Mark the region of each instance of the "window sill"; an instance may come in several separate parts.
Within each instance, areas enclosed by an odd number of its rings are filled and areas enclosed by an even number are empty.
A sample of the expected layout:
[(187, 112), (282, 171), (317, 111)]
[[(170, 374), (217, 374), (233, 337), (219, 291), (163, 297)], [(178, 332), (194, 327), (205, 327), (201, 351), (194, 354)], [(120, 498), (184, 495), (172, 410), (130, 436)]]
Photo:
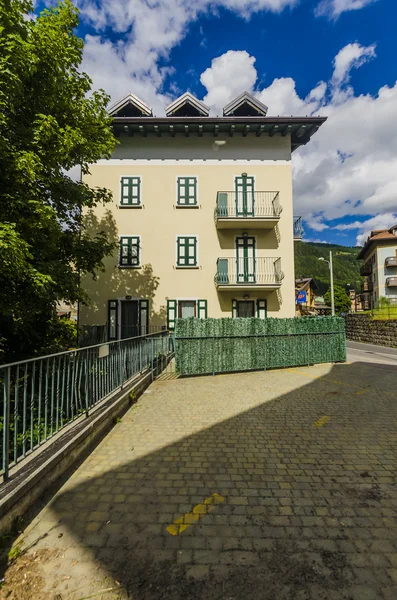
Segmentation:
[(143, 207), (143, 205), (142, 204), (136, 205), (126, 205), (118, 204), (119, 208), (126, 209), (142, 209)]
[(121, 269), (137, 269), (141, 268), (141, 265), (118, 265), (118, 268)]
[(175, 268), (178, 269), (199, 269), (200, 267), (200, 265), (188, 266), (190, 265), (183, 266), (185, 265), (176, 265)]
[(174, 206), (176, 207), (174, 208), (179, 209), (199, 209), (200, 207), (201, 206), (197, 204), (195, 205), (190, 205), (178, 204)]

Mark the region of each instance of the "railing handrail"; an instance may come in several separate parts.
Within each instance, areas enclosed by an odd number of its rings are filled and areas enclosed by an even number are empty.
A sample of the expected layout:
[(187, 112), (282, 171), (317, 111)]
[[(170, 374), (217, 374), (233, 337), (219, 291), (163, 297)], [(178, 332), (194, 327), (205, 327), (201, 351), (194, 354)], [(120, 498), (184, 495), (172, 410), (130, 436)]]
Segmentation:
[[(272, 260), (275, 262), (281, 259), (281, 257), (261, 257), (255, 256), (255, 261), (266, 260)], [(217, 262), (220, 260), (237, 260), (237, 257), (235, 256), (222, 256), (217, 258)]]
[(152, 333), (147, 334), (143, 334), (139, 336), (133, 336), (129, 338), (125, 338), (121, 339), (102, 342), (94, 345), (77, 348), (41, 356), (5, 364), (0, 364), (0, 369), (17, 366), (22, 364), (29, 363), (40, 360), (44, 360), (58, 356), (86, 351), (95, 348), (105, 345), (111, 345), (138, 339), (157, 335), (165, 333), (169, 333), (169, 329), (165, 329), (160, 331)]
[[(257, 194), (261, 193), (261, 194), (265, 193), (272, 194), (279, 194), (279, 190), (258, 190), (252, 191), (250, 190), (246, 192), (253, 195)], [(236, 192), (236, 190), (219, 190), (221, 191), (217, 191), (217, 199), (219, 195), (220, 194), (224, 193), (231, 194), (239, 194), (243, 192), (241, 191)]]

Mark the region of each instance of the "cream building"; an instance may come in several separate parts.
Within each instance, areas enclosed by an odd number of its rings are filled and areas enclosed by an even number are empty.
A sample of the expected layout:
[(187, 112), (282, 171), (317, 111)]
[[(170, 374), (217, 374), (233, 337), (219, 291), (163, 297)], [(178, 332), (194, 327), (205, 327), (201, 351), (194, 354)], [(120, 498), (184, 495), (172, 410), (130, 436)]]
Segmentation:
[(167, 107), (165, 117), (153, 117), (151, 108), (131, 94), (111, 108), (114, 133), (119, 142), (111, 159), (101, 160), (92, 165), (84, 181), (92, 186), (104, 186), (113, 192), (113, 202), (88, 213), (85, 217), (91, 230), (105, 230), (109, 238), (118, 242), (118, 252), (105, 260), (105, 272), (83, 282), (92, 302), (80, 308), (80, 324), (85, 325), (107, 325), (109, 339), (128, 337), (148, 331), (153, 326), (167, 325), (172, 330), (176, 317), (293, 317), (295, 312), (294, 241), (302, 236), (300, 220), (293, 217), (291, 152), (306, 143), (326, 119), (322, 117), (267, 117), (267, 107), (246, 92), (224, 108), (222, 117), (210, 117), (208, 107), (187, 92)]
[(365, 244), (358, 255), (357, 259), (365, 261), (361, 267), (360, 272), (365, 278), (362, 293), (363, 309), (372, 309), (377, 307), (381, 298), (386, 298), (393, 305), (397, 305), (397, 225), (395, 225), (387, 230), (376, 230), (372, 231)]

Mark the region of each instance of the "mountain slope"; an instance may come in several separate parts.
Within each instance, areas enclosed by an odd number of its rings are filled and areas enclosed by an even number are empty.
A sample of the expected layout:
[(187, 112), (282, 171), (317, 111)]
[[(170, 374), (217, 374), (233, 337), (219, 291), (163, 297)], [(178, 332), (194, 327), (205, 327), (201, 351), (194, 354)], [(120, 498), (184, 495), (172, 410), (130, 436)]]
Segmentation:
[(295, 277), (311, 277), (317, 280), (321, 295), (329, 288), (330, 276), (328, 265), (326, 262), (318, 260), (320, 256), (329, 261), (329, 252), (332, 251), (333, 255), (333, 263), (334, 283), (345, 288), (349, 284), (359, 290), (363, 279), (360, 275), (360, 261), (356, 260), (360, 249), (359, 247), (348, 247), (330, 244), (302, 242), (295, 243)]

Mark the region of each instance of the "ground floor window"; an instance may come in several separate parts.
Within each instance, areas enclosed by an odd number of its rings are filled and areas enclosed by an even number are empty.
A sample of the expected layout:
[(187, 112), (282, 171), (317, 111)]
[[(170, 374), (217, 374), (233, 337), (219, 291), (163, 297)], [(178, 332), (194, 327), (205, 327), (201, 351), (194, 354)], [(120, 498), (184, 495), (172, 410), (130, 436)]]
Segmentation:
[(178, 318), (188, 318), (190, 317), (207, 318), (207, 300), (203, 299), (191, 299), (187, 300), (181, 299), (167, 299), (167, 328), (173, 330), (175, 327), (175, 320)]
[(250, 318), (255, 317), (262, 318), (266, 318), (267, 314), (267, 301), (264, 299), (257, 299), (253, 300), (249, 299), (242, 300), (232, 300), (232, 314), (233, 318)]

